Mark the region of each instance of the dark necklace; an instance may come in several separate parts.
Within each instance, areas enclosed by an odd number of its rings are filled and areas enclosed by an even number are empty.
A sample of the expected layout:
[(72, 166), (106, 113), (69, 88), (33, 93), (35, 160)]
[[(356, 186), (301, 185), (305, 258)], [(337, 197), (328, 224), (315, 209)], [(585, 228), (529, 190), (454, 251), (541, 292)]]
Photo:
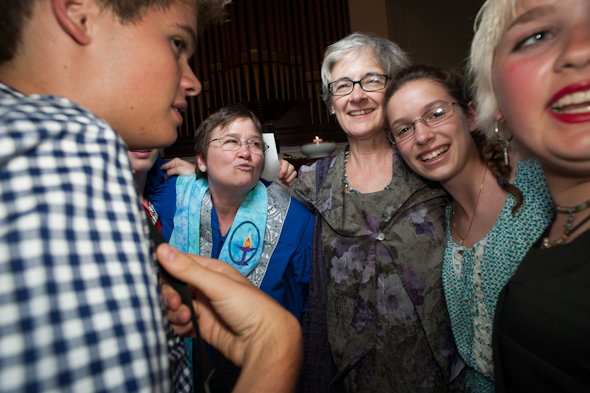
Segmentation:
[[(347, 178), (346, 169), (348, 161), (349, 155), (349, 150), (346, 150), (345, 154), (344, 163), (344, 175), (343, 182), (345, 186), (351, 193), (355, 194), (359, 194), (361, 193), (354, 189), (349, 185)], [(388, 185), (387, 184), (383, 190), (387, 190), (391, 188), (391, 180)]]
[(589, 200), (579, 205), (572, 207), (564, 207), (556, 205), (556, 212), (562, 213), (566, 213), (570, 214), (564, 226), (564, 231), (562, 235), (554, 241), (551, 241), (548, 236), (543, 238), (542, 245), (543, 248), (550, 248), (558, 246), (562, 244), (569, 239), (569, 236), (578, 229), (589, 220), (590, 220), (590, 216), (587, 217), (579, 223), (579, 224), (572, 228), (572, 224), (574, 220), (576, 213), (586, 209), (590, 206), (590, 200)]

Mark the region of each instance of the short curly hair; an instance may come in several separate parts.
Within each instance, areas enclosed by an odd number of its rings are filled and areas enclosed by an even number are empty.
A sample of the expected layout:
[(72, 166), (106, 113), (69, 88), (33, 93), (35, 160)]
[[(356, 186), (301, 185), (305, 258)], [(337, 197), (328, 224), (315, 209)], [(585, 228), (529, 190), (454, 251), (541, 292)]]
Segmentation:
[[(195, 155), (200, 156), (205, 160), (207, 159), (207, 153), (212, 134), (219, 128), (224, 131), (235, 121), (239, 119), (250, 119), (254, 124), (254, 126), (261, 139), (263, 139), (263, 132), (261, 124), (257, 116), (251, 111), (241, 104), (232, 104), (224, 107), (214, 113), (202, 122), (196, 131), (194, 136), (195, 150)], [(198, 178), (206, 177), (206, 172), (201, 172), (197, 164), (195, 171)]]
[[(210, 24), (223, 20), (225, 13), (225, 6), (232, 0), (98, 0), (100, 7), (111, 11), (120, 19), (121, 23), (134, 23), (139, 22), (148, 10), (165, 10), (177, 3), (183, 3), (196, 7), (198, 26), (200, 31)], [(22, 27), (31, 16), (35, 2), (49, 0), (0, 0), (0, 43), (0, 65), (4, 64), (14, 58), (21, 43), (23, 32)]]
[(384, 70), (387, 75), (391, 77), (402, 68), (409, 66), (411, 62), (407, 54), (395, 43), (389, 40), (369, 34), (360, 33), (356, 32), (349, 35), (327, 47), (325, 51), (321, 69), (322, 85), (322, 98), (326, 105), (330, 106), (332, 102), (332, 97), (327, 86), (333, 81), (331, 75), (334, 65), (345, 57), (353, 56), (357, 56), (368, 52), (374, 55), (378, 63)]

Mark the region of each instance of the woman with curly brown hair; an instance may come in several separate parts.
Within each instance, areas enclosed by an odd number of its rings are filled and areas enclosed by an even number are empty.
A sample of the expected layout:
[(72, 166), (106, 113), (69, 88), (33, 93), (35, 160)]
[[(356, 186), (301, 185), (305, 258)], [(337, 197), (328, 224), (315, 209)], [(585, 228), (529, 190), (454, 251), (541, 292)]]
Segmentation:
[[(401, 71), (394, 77), (388, 91), (387, 115), (390, 127), (389, 138), (397, 147), (407, 164), (417, 173), (427, 179), (437, 181), (449, 192), (453, 200), (446, 210), (447, 245), (443, 265), (443, 284), (453, 332), (459, 352), (468, 366), (465, 379), (466, 391), (494, 392), (494, 379), (491, 339), (494, 313), (499, 292), (513, 274), (532, 243), (539, 237), (548, 224), (552, 214), (551, 199), (541, 168), (537, 162), (521, 160), (516, 154), (507, 151), (508, 144), (504, 139), (489, 140), (475, 127), (476, 109), (465, 85), (459, 76), (441, 69), (427, 66), (411, 66)], [(517, 163), (513, 168), (509, 162)]]

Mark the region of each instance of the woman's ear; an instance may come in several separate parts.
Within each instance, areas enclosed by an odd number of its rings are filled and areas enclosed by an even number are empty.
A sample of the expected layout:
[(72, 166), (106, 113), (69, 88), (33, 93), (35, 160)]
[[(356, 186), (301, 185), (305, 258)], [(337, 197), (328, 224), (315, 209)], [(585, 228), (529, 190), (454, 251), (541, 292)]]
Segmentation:
[[(513, 138), (513, 134), (505, 120), (501, 111), (498, 111), (495, 116), (496, 122), (495, 127), (496, 137), (509, 143)], [(523, 149), (523, 147), (520, 148)]]
[(200, 167), (205, 166), (206, 168), (206, 163), (202, 156), (199, 153), (197, 156), (196, 154), (197, 167), (200, 168)]
[(472, 132), (476, 130), (477, 116), (477, 108), (474, 102), (473, 101), (469, 101), (467, 105), (466, 112), (466, 114), (468, 122), (469, 131)]
[(88, 45), (92, 40), (90, 27), (92, 16), (98, 15), (100, 10), (98, 5), (95, 0), (51, 0), (53, 9), (55, 16), (63, 30), (75, 40), (79, 45)]

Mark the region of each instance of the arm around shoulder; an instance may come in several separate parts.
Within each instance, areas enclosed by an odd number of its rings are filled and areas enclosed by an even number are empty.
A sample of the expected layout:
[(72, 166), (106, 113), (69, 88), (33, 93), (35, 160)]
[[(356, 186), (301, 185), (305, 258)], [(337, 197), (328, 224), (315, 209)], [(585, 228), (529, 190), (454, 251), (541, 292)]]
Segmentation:
[(311, 212), (315, 212), (315, 208), (313, 202), (316, 196), (316, 168), (315, 163), (310, 166), (301, 166), (298, 173), (298, 177), (296, 178), (288, 189), (289, 193)]

